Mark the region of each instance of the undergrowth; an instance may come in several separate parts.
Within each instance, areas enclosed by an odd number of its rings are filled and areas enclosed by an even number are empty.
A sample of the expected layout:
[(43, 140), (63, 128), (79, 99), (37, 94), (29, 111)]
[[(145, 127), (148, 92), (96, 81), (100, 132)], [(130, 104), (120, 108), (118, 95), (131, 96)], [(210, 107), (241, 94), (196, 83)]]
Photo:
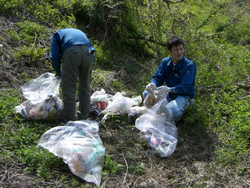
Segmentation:
[[(159, 6), (153, 6), (145, 1), (139, 1), (133, 2), (128, 0), (115, 3), (114, 1), (89, 1), (69, 0), (54, 1), (46, 0), (26, 1), (20, 0), (12, 1), (0, 0), (0, 9), (2, 15), (10, 27), (0, 31), (0, 35), (4, 48), (0, 47), (2, 73), (4, 78), (0, 95), (0, 139), (1, 158), (8, 162), (15, 162), (22, 165), (26, 174), (38, 176), (43, 182), (56, 177), (58, 169), (69, 172), (66, 165), (61, 159), (36, 146), (41, 134), (58, 123), (53, 121), (28, 121), (15, 114), (15, 106), (19, 105), (23, 100), (18, 87), (6, 87), (6, 81), (11, 82), (15, 86), (20, 86), (30, 79), (37, 77), (43, 73), (42, 67), (52, 72), (52, 68), (48, 57), (51, 35), (58, 29), (69, 27), (80, 27), (86, 32), (97, 51), (92, 76), (92, 92), (104, 88), (107, 93), (126, 92), (129, 96), (140, 95), (149, 81), (163, 57), (168, 56), (165, 45), (166, 39), (173, 34), (183, 37), (185, 41), (186, 55), (194, 61), (197, 67), (195, 104), (186, 111), (180, 126), (184, 136), (199, 139), (199, 135), (212, 135), (213, 164), (228, 167), (232, 164), (234, 169), (238, 169), (234, 172), (249, 178), (250, 125), (249, 100), (250, 90), (249, 83), (250, 65), (249, 61), (250, 57), (248, 27), (249, 29), (249, 10), (242, 5), (242, 1), (223, 1), (212, 4), (208, 2), (200, 2), (172, 3), (171, 9), (162, 1), (153, 1)], [(148, 173), (145, 162), (145, 156), (138, 157), (130, 149), (138, 145), (141, 150), (150, 148), (142, 141), (136, 140), (137, 134), (134, 124), (129, 123), (128, 117), (112, 116), (106, 122), (104, 132), (109, 130), (111, 133), (119, 130), (123, 133), (120, 138), (111, 137), (106, 140), (107, 151), (104, 164), (103, 176), (115, 176), (121, 173), (130, 173), (142, 176)], [(81, 180), (72, 178), (72, 182), (62, 173), (58, 181), (67, 182), (67, 186), (81, 186)], [(120, 150), (124, 149), (118, 160), (114, 156), (116, 150)], [(18, 21), (12, 23), (10, 19)], [(119, 147), (114, 147), (115, 142)], [(186, 145), (180, 141), (180, 145)]]

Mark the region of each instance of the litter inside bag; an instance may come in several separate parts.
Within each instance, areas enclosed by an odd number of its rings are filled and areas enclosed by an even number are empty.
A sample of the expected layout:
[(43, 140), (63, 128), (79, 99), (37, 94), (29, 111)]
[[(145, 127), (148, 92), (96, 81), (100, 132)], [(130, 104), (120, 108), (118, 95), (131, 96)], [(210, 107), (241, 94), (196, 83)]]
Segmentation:
[(161, 157), (167, 157), (171, 155), (174, 151), (176, 147), (177, 143), (178, 133), (176, 125), (175, 127), (175, 122), (173, 119), (171, 111), (169, 111), (166, 107), (167, 103), (168, 103), (165, 97), (160, 100), (144, 114), (140, 116), (140, 117), (136, 119), (135, 124), (136, 128), (140, 130), (140, 134), (141, 138), (146, 140), (153, 151), (153, 153)]
[(62, 101), (57, 97), (48, 97), (47, 99), (38, 101), (27, 100), (25, 101), (20, 105), (15, 107), (16, 109), (16, 113), (20, 114), (23, 118), (30, 120), (34, 120), (51, 119), (55, 119), (61, 116), (62, 111), (63, 107)]
[(108, 101), (111, 96), (112, 95), (106, 94), (106, 93), (104, 89), (99, 90), (101, 91), (95, 91), (91, 96), (91, 102), (95, 103), (94, 102), (104, 101)]
[(149, 110), (144, 106), (139, 107), (141, 106), (135, 106), (131, 107), (128, 111), (128, 118), (130, 122), (133, 121), (135, 121), (137, 118), (145, 113), (147, 112), (145, 111)]
[(134, 97), (130, 98), (124, 96), (119, 92), (117, 92), (110, 100), (107, 107), (102, 112), (102, 114), (105, 114), (103, 118), (102, 117), (102, 121), (105, 121), (108, 115), (122, 115), (126, 113), (130, 113), (130, 109), (134, 106), (138, 106), (141, 102), (142, 100), (141, 96)]
[(63, 104), (59, 97), (59, 88), (61, 80), (56, 78), (55, 75), (47, 72), (43, 74), (39, 77), (35, 79), (33, 79), (24, 84), (21, 88), (23, 95), (27, 100), (25, 101), (20, 105), (15, 107), (16, 108), (16, 112), (26, 119), (32, 120), (51, 119), (55, 119), (60, 117), (62, 112), (63, 106)]
[(159, 100), (160, 99), (156, 99), (154, 94), (149, 93), (146, 97), (143, 102), (143, 105), (148, 108), (150, 108), (156, 104)]
[(130, 98), (126, 97), (125, 97), (119, 92), (117, 92), (111, 99), (106, 109), (102, 111), (104, 112), (102, 113), (106, 113), (114, 115), (124, 114), (127, 113), (132, 106), (139, 105), (139, 104), (141, 101), (141, 99), (137, 97)]
[(84, 180), (88, 182), (92, 182), (99, 186), (101, 181), (101, 172), (103, 168), (104, 159), (105, 155), (105, 150), (104, 148), (98, 132), (99, 130), (99, 126), (97, 122), (93, 121), (85, 120), (80, 121), (70, 121), (64, 126), (59, 126), (52, 128), (44, 133), (41, 137), (39, 141), (38, 145), (49, 151), (55, 155), (63, 159), (63, 160), (69, 167), (72, 173), (76, 175)]
[(104, 89), (99, 90), (101, 91), (96, 91), (92, 94), (90, 100), (91, 98), (91, 109), (97, 109), (104, 110), (107, 106), (109, 101), (112, 96), (113, 95), (107, 94), (106, 93)]

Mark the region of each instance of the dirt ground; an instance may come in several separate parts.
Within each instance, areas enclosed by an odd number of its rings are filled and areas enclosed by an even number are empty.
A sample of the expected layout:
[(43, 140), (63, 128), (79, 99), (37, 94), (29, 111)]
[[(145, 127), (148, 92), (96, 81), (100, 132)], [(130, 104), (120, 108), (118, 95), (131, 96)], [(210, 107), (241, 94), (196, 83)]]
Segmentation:
[[(185, 132), (185, 125), (178, 126), (178, 144), (173, 154), (166, 158), (159, 157), (153, 154), (151, 148), (139, 137), (139, 130), (131, 126), (120, 125), (110, 120), (109, 123), (100, 124), (99, 131), (100, 137), (105, 148), (105, 155), (110, 157), (115, 164), (113, 169), (117, 168), (120, 164), (124, 168), (113, 173), (103, 174), (100, 187), (106, 188), (131, 187), (139, 187), (143, 188), (150, 187), (156, 188), (171, 187), (247, 187), (249, 180), (243, 179), (239, 176), (235, 177), (235, 170), (228, 167), (221, 166), (213, 162), (214, 155), (213, 151), (214, 137), (208, 132), (204, 132), (200, 134), (193, 133), (192, 135)], [(87, 187), (95, 187), (94, 183), (88, 183), (71, 173), (67, 165), (63, 165), (59, 168), (49, 170), (53, 173), (55, 178), (45, 182), (34, 175), (29, 175), (24, 173), (25, 165), (15, 162), (18, 160), (14, 159), (8, 162), (4, 159), (0, 159), (1, 172), (0, 187), (24, 187), (80, 187), (72, 185), (72, 179), (75, 179)], [(59, 179), (62, 175), (66, 176), (63, 184)]]

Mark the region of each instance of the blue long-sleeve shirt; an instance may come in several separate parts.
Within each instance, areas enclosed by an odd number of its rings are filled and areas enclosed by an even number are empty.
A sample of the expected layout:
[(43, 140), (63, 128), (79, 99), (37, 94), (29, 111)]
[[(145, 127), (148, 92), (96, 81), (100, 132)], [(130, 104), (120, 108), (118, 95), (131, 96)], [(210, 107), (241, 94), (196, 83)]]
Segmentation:
[(190, 60), (184, 56), (183, 56), (181, 60), (174, 66), (173, 64), (172, 57), (169, 57), (162, 59), (160, 64), (158, 68), (153, 76), (151, 80), (151, 83), (155, 83), (157, 87), (161, 86), (165, 83), (168, 87), (170, 87), (173, 92), (178, 92), (178, 94), (169, 93), (169, 97), (173, 100), (174, 99), (179, 95), (184, 96), (188, 96), (192, 99), (196, 93), (195, 88), (195, 87), (196, 65)]
[(49, 56), (52, 62), (52, 66), (57, 74), (61, 72), (60, 66), (61, 68), (61, 58), (66, 49), (74, 45), (83, 45), (91, 47), (92, 46), (90, 42), (85, 33), (77, 29), (71, 28), (65, 28), (67, 29), (62, 29), (55, 32), (52, 37), (51, 42), (51, 47), (50, 54)]

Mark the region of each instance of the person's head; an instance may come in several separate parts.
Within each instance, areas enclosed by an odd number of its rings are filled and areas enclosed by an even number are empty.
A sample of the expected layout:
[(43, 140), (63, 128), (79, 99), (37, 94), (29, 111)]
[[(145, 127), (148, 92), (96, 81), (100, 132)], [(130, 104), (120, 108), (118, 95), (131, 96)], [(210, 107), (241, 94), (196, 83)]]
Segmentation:
[(168, 50), (172, 51), (171, 50), (174, 45), (175, 46), (183, 45), (183, 49), (184, 47), (184, 41), (180, 38), (176, 36), (173, 36), (169, 38), (167, 42), (167, 46)]
[(175, 36), (168, 38), (167, 44), (168, 52), (171, 54), (173, 61), (175, 64), (179, 62), (178, 61), (182, 59), (184, 52), (184, 43), (182, 39), (176, 36)]

